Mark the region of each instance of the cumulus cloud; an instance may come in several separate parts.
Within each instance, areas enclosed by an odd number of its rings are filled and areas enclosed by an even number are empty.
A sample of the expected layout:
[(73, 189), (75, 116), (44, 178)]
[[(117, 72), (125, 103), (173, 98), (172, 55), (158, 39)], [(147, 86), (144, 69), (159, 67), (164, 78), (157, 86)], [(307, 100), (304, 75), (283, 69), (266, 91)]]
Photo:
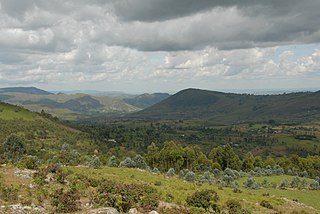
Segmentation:
[(166, 82), (174, 81), (185, 82), (191, 79), (238, 79), (243, 78), (252, 79), (291, 76), (316, 75), (319, 70), (319, 50), (297, 57), (294, 50), (287, 50), (280, 53), (276, 47), (287, 45), (298, 45), (319, 43), (320, 37), (319, 7), (320, 0), (271, 0), (267, 1), (249, 0), (238, 1), (234, 0), (174, 0), (81, 0), (75, 1), (63, 0), (0, 0), (0, 83), (41, 83), (74, 81), (83, 83), (88, 82), (133, 81), (160, 80)]

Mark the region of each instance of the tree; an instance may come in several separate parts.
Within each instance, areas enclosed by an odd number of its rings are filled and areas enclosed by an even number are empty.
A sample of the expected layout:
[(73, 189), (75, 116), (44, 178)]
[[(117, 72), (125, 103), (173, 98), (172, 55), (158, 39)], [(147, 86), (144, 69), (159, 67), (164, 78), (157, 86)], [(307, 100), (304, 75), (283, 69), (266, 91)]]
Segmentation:
[(3, 148), (5, 157), (10, 160), (14, 162), (15, 162), (21, 159), (23, 155), (26, 151), (24, 142), (23, 141), (19, 136), (15, 134), (10, 134), (6, 139), (3, 144)]
[(146, 153), (145, 157), (147, 164), (151, 166), (151, 167), (155, 167), (156, 164), (158, 160), (159, 150), (159, 148), (154, 144), (156, 143), (152, 143), (148, 146), (147, 151), (147, 155)]
[(254, 163), (255, 159), (251, 152), (250, 152), (248, 153), (247, 153), (243, 161), (242, 165), (242, 169), (245, 171), (249, 171), (254, 169)]

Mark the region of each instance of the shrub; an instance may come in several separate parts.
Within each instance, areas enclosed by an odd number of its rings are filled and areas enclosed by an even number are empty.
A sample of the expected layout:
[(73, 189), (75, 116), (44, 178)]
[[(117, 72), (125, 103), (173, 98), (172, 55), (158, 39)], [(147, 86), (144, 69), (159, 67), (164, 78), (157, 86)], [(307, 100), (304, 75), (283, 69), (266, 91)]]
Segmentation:
[(89, 168), (93, 168), (95, 169), (100, 168), (102, 164), (98, 156), (94, 155), (93, 156), (89, 158), (87, 162), (87, 166), (91, 167)]
[(230, 214), (234, 214), (239, 213), (239, 212), (241, 209), (241, 205), (239, 201), (233, 200), (232, 199), (227, 201), (226, 200), (226, 205)]
[(136, 155), (133, 159), (133, 160), (135, 163), (135, 167), (136, 167), (140, 169), (147, 169), (148, 166), (147, 166), (146, 162), (145, 162), (143, 157), (140, 155)]
[(154, 167), (152, 171), (153, 173), (160, 174), (160, 172), (158, 168)]
[(175, 176), (175, 172), (174, 168), (170, 168), (167, 172), (166, 175), (169, 176)]
[(189, 171), (185, 174), (184, 179), (185, 180), (189, 182), (194, 182), (195, 180), (195, 173), (191, 171)]
[(72, 212), (79, 210), (79, 206), (80, 204), (79, 199), (80, 201), (80, 195), (78, 191), (74, 188), (69, 189), (67, 190), (63, 190), (65, 189), (61, 188), (56, 190), (51, 194), (50, 195), (51, 199), (51, 203), (57, 212), (61, 212), (65, 213)]
[(20, 168), (24, 168), (33, 170), (38, 169), (40, 162), (40, 160), (35, 156), (27, 156), (23, 158), (21, 159), (23, 160), (19, 161), (18, 166)]
[(289, 184), (287, 180), (285, 179), (286, 180), (282, 180), (279, 185), (279, 188), (282, 189), (286, 189), (289, 185), (287, 184)]
[(257, 181), (253, 180), (255, 179), (251, 177), (248, 177), (246, 181), (243, 183), (244, 187), (248, 188), (249, 189), (257, 189), (259, 188), (259, 184), (255, 182)]
[(96, 190), (92, 193), (90, 201), (94, 204), (100, 206), (106, 206), (113, 207), (122, 212), (127, 212), (130, 208), (135, 207), (139, 207), (151, 210), (156, 208), (159, 203), (159, 196), (156, 190), (150, 186), (135, 184), (120, 184), (107, 180), (101, 180)]
[(126, 157), (125, 160), (121, 161), (119, 165), (119, 167), (128, 168), (132, 168), (136, 167), (136, 164), (130, 157)]
[(119, 165), (117, 158), (114, 156), (112, 156), (108, 161), (107, 165), (110, 167), (118, 167)]
[(200, 191), (197, 191), (190, 196), (187, 197), (186, 201), (189, 206), (197, 207), (199, 208), (203, 208), (206, 210), (212, 209), (214, 210), (218, 210), (216, 203), (219, 199), (218, 195), (217, 194), (214, 190), (204, 190)]
[(26, 151), (25, 146), (23, 141), (20, 137), (15, 134), (12, 134), (8, 136), (2, 146), (3, 148), (5, 157), (10, 160), (14, 162), (19, 161), (22, 157), (23, 155)]
[(266, 201), (267, 200), (262, 200), (260, 203), (261, 206), (269, 209), (273, 209), (273, 207), (270, 202)]
[(310, 188), (312, 190), (320, 190), (320, 186), (318, 181), (317, 180), (314, 180), (310, 181), (309, 189)]

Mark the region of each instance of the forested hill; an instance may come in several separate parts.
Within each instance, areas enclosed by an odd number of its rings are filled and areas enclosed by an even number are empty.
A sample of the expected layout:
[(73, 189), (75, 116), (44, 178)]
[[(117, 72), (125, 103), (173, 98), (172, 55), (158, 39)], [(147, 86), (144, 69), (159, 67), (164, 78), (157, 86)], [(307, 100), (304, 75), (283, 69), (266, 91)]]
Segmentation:
[(320, 119), (320, 91), (316, 92), (304, 92), (276, 95), (256, 95), (242, 94), (226, 93), (196, 89), (186, 89), (175, 94), (159, 103), (136, 113), (130, 115), (131, 118), (147, 119), (207, 119), (214, 120), (218, 122), (232, 122), (230, 123), (249, 121), (265, 121), (274, 120), (284, 122), (300, 122)]

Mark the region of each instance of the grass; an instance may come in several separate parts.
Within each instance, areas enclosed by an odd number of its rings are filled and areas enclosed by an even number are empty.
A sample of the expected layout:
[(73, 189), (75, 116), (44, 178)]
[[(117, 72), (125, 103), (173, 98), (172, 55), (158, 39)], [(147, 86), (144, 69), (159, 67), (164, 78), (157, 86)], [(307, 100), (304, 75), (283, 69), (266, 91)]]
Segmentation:
[[(273, 213), (276, 211), (282, 213), (286, 213), (294, 211), (300, 211), (304, 210), (308, 213), (320, 213), (320, 191), (298, 190), (285, 190), (269, 188), (264, 188), (256, 190), (250, 190), (242, 187), (242, 182), (244, 178), (239, 179), (240, 188), (243, 193), (234, 193), (231, 188), (220, 188), (216, 185), (211, 185), (207, 184), (199, 185), (194, 183), (186, 182), (176, 177), (168, 177), (161, 175), (149, 173), (141, 170), (124, 168), (117, 168), (103, 167), (99, 169), (93, 169), (81, 166), (75, 167), (65, 167), (65, 169), (71, 173), (70, 176), (77, 175), (83, 175), (93, 179), (97, 179), (106, 178), (116, 182), (146, 184), (156, 188), (161, 195), (161, 200), (175, 204), (186, 205), (185, 199), (197, 190), (212, 189), (218, 193), (220, 199), (218, 203), (224, 209), (226, 201), (232, 199), (239, 201), (243, 207), (252, 211), (252, 213)], [(9, 166), (0, 166), (0, 182), (6, 185), (13, 185), (20, 188), (19, 193), (26, 200), (30, 200), (38, 194), (36, 189), (30, 189), (32, 196), (28, 195), (27, 187), (32, 181), (32, 179), (25, 179), (17, 177), (14, 173), (16, 168)], [(82, 192), (82, 201), (88, 204), (88, 198), (92, 189), (82, 187), (80, 182), (79, 187)], [(279, 182), (284, 179), (291, 180), (292, 176), (271, 176), (267, 178), (269, 182)], [(262, 200), (270, 202), (274, 208), (274, 210), (267, 209), (259, 205)], [(57, 189), (60, 185), (53, 183), (45, 186), (45, 191), (51, 192), (53, 189)], [(255, 179), (260, 182), (265, 177), (256, 177)], [(169, 194), (173, 196), (173, 201), (168, 201)], [(86, 213), (88, 210), (83, 210), (76, 213)], [(291, 201), (296, 200), (304, 205)], [(52, 209), (49, 205), (48, 209)]]
[[(67, 169), (74, 173), (78, 174), (85, 175), (91, 178), (107, 178), (117, 182), (147, 184), (152, 186), (158, 190), (161, 194), (162, 200), (165, 200), (170, 193), (173, 197), (173, 203), (184, 205), (186, 198), (197, 190), (212, 189), (216, 191), (220, 197), (219, 204), (223, 207), (226, 201), (230, 199), (234, 199), (240, 201), (244, 208), (248, 208), (257, 212), (261, 212), (265, 209), (258, 204), (263, 200), (268, 200), (271, 204), (279, 209), (286, 204), (286, 201), (282, 199), (284, 197), (292, 200), (296, 199), (306, 205), (314, 208), (320, 210), (320, 206), (318, 202), (320, 199), (320, 191), (294, 190), (267, 189), (249, 190), (242, 187), (242, 184), (246, 178), (239, 179), (240, 189), (244, 192), (240, 193), (234, 193), (231, 188), (226, 188), (220, 189), (215, 185), (204, 184), (200, 185), (194, 183), (186, 182), (176, 177), (167, 177), (162, 175), (152, 174), (147, 172), (134, 169), (128, 169), (104, 167), (100, 169), (91, 169), (84, 167), (68, 167)], [(269, 182), (274, 182), (279, 183), (284, 179), (290, 180), (294, 177), (288, 176), (271, 176), (267, 178)], [(259, 183), (265, 178), (263, 177), (257, 177), (256, 179)], [(263, 196), (263, 193), (269, 193), (271, 197)]]
[(36, 115), (33, 113), (29, 111), (18, 106), (14, 106), (3, 103), (0, 103), (0, 119), (7, 120), (21, 119), (29, 121), (32, 121), (36, 119)]

